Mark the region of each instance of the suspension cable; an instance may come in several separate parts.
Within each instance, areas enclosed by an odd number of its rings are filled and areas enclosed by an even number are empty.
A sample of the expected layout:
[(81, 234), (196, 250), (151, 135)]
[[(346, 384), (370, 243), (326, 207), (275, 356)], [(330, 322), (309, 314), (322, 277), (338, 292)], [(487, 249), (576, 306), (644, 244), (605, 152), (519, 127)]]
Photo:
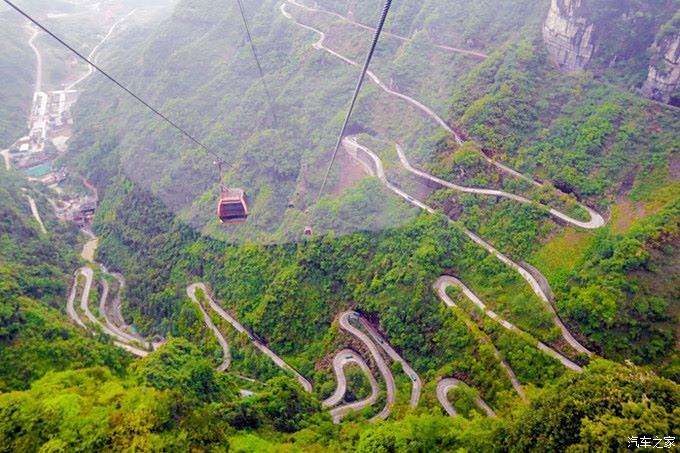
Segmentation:
[(82, 54), (51, 31), (37, 20), (17, 6), (9, 0), (3, 0), (4, 2), (42, 30), (82, 60), (87, 63), (132, 97), (191, 141), (214, 157), (218, 163), (223, 161), (220, 155), (211, 149), (157, 109), (144, 100), (125, 85), (109, 74), (88, 58)]
[(265, 77), (255, 44), (252, 38), (252, 36), (242, 0), (236, 0), (239, 8), (240, 13), (251, 51), (255, 61), (261, 82), (263, 86), (269, 105), (269, 109), (274, 121), (274, 125), (278, 126), (279, 124), (275, 111), (273, 99), (267, 83)]
[(338, 139), (330, 162), (325, 174), (316, 199), (317, 203), (322, 195), (329, 177), (330, 172), (334, 163), (346, 132), (347, 127), (359, 94), (378, 42), (391, 6), (391, 0), (386, 0), (381, 14), (380, 21), (374, 32), (373, 40), (358, 81)]

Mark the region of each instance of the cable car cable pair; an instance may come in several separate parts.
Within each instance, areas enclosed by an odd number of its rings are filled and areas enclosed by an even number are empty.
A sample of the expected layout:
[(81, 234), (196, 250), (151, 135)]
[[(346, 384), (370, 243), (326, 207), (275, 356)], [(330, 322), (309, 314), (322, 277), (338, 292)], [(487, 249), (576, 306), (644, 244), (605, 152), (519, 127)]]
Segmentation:
[[(30, 15), (17, 6), (11, 0), (2, 0), (9, 6), (65, 47), (96, 70), (195, 144), (215, 158), (214, 162), (219, 171), (220, 196), (217, 205), (217, 215), (221, 222), (227, 224), (244, 223), (249, 214), (245, 192), (241, 189), (230, 189), (223, 185), (223, 170), (224, 162), (218, 154), (176, 123), (101, 68), (95, 63), (68, 44)], [(391, 0), (386, 0), (381, 15), (380, 20), (373, 37), (372, 43), (366, 58), (330, 162), (323, 179), (316, 200), (318, 202), (323, 193), (333, 165), (345, 134), (351, 116), (386, 20), (391, 4)], [(271, 93), (266, 82), (264, 74), (250, 30), (242, 0), (236, 0), (238, 5), (252, 54), (254, 58), (265, 93), (273, 119), (278, 124)], [(312, 234), (312, 228), (309, 224), (304, 230), (304, 234), (308, 236)]]

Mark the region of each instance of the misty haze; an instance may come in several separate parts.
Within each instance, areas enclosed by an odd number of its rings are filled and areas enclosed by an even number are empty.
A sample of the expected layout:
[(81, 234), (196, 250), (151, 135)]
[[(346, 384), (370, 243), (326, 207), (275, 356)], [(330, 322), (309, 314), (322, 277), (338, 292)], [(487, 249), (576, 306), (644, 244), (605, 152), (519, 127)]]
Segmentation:
[(680, 8), (677, 0), (55, 0), (0, 0), (0, 452), (69, 451), (310, 451), (409, 452), (456, 451), (615, 451), (677, 448), (680, 422)]

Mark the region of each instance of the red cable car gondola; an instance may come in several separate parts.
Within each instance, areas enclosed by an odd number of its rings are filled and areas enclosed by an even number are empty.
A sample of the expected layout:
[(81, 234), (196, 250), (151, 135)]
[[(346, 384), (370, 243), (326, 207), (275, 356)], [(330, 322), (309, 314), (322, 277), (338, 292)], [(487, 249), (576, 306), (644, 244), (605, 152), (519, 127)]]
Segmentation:
[(235, 189), (222, 189), (221, 195), (218, 201), (217, 208), (217, 215), (222, 224), (237, 224), (244, 223), (247, 219), (249, 213), (245, 193), (242, 189)]
[(228, 188), (221, 183), (224, 180), (223, 161), (215, 161), (214, 164), (218, 167), (220, 179), (220, 196), (217, 203), (217, 216), (222, 224), (239, 224), (243, 223), (247, 220), (249, 213), (246, 194), (243, 189), (237, 188)]

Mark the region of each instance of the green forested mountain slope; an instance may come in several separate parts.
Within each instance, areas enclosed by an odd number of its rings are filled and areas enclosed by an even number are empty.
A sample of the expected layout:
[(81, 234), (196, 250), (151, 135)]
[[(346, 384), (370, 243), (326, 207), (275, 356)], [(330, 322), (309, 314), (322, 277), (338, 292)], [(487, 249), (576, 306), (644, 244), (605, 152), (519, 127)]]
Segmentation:
[[(83, 98), (74, 145), (76, 161), (104, 190), (116, 191), (102, 207), (116, 213), (101, 221), (104, 240), (101, 253), (109, 255), (111, 264), (125, 270), (150, 269), (153, 279), (133, 271), (140, 279), (131, 285), (130, 297), (140, 314), (155, 315), (137, 322), (156, 328), (177, 310), (177, 301), (164, 290), (172, 271), (154, 272), (155, 249), (138, 254), (139, 247), (130, 246), (129, 227), (161, 240), (167, 233), (147, 230), (150, 216), (129, 204), (146, 206), (155, 195), (164, 203), (162, 221), (152, 223), (155, 231), (174, 213), (189, 226), (225, 239), (280, 239), (299, 234), (305, 218), (300, 212), (314, 196), (314, 183), (322, 176), (317, 163), (323, 149), (331, 146), (344, 98), (351, 86), (352, 73), (336, 59), (309, 47), (310, 34), (288, 22), (272, 2), (248, 4), (269, 85), (274, 93), (279, 125), (270, 117), (236, 18), (229, 15), (207, 14), (205, 4), (183, 2), (155, 37), (135, 36), (142, 71), (132, 71), (130, 55), (112, 57), (119, 75), (214, 147), (229, 156), (228, 183), (247, 188), (254, 208), (252, 222), (243, 227), (216, 229), (212, 215), (216, 173), (204, 151), (188, 149), (185, 142), (100, 80)], [(466, 136), (477, 141), (480, 147), (459, 149), (417, 113), (394, 114), (395, 102), (368, 83), (352, 124), (375, 137), (410, 144), (421, 165), (448, 177), (464, 172), (466, 185), (487, 187), (498, 172), (486, 166), (477, 171), (479, 148), (616, 216), (621, 203), (647, 204), (651, 214), (674, 200), (677, 177), (671, 170), (677, 147), (677, 111), (665, 109), (590, 76), (567, 76), (552, 69), (540, 39), (540, 19), (544, 13), (542, 4), (525, 2), (526, 14), (503, 15), (505, 30), (521, 27), (521, 33), (506, 35), (507, 42), (489, 41), (485, 61), (461, 57), (429, 63), (433, 35), (414, 45), (385, 37), (374, 70), (384, 79), (393, 79), (402, 91), (450, 108), (452, 123)], [(556, 235), (570, 234), (539, 210), (529, 210), (512, 202), (443, 192), (432, 197), (456, 203), (463, 223), (518, 260), (525, 260), (539, 267), (554, 286), (560, 284), (541, 260)], [(317, 224), (342, 231), (343, 219), (330, 213), (390, 213), (402, 206), (391, 197), (374, 197), (381, 189), (356, 186), (355, 195), (338, 197), (312, 215)], [(302, 21), (328, 31), (328, 45), (357, 60), (361, 55), (361, 41), (340, 37), (369, 36), (365, 31), (326, 13), (316, 13), (289, 4), (287, 9)], [(502, 291), (488, 291), (498, 308), (517, 316), (515, 320), (543, 338), (554, 338), (545, 319), (525, 315), (536, 302), (524, 288), (521, 308)], [(476, 6), (462, 5), (452, 17), (437, 14), (434, 1), (414, 13), (397, 4), (392, 21), (411, 16), (432, 27), (444, 21), (451, 29), (461, 16), (489, 23)], [(571, 327), (591, 338), (593, 347), (612, 354), (617, 335), (601, 324), (581, 328), (579, 315), (572, 318)], [(482, 293), (487, 286), (504, 287), (489, 280), (492, 272), (479, 265), (457, 265)], [(675, 334), (666, 330), (659, 352), (637, 354), (637, 359), (647, 363), (669, 354)], [(423, 68), (449, 68), (459, 68), (433, 85), (422, 82)], [(400, 178), (393, 151), (382, 153), (391, 177)], [(557, 292), (557, 306), (566, 307), (574, 304), (569, 287)], [(665, 297), (659, 320), (674, 319), (671, 294)], [(527, 191), (533, 199), (557, 201), (548, 188)], [(157, 253), (177, 257), (177, 243), (174, 239)], [(255, 310), (251, 300), (246, 311), (271, 315), (272, 328), (280, 318), (275, 312)], [(255, 328), (264, 329), (268, 322), (258, 316), (248, 315)], [(435, 263), (424, 283), (449, 266)], [(223, 296), (238, 308), (243, 302), (226, 289)], [(431, 91), (447, 89), (451, 95), (436, 101)], [(190, 238), (189, 228), (177, 227), (185, 233), (172, 233), (173, 238)], [(671, 207), (665, 226), (671, 228), (677, 216)], [(183, 282), (178, 278), (173, 293), (181, 295)], [(332, 309), (323, 318), (328, 325), (334, 315)], [(516, 288), (523, 285), (517, 280), (503, 284)], [(347, 7), (358, 18), (358, 5)], [(517, 187), (504, 178), (501, 186)], [(446, 255), (443, 243), (434, 248)], [(140, 201), (134, 193), (145, 193)]]
[[(8, 451), (46, 449), (308, 451), (551, 451), (625, 448), (630, 435), (664, 436), (678, 432), (677, 281), (678, 239), (678, 112), (641, 99), (614, 76), (591, 72), (569, 77), (550, 65), (539, 35), (548, 2), (516, 0), (492, 9), (490, 2), (414, 2), (396, 2), (387, 29), (414, 39), (384, 38), (372, 69), (388, 85), (431, 106), (466, 140), (462, 146), (418, 110), (367, 82), (350, 129), (383, 160), (388, 179), (442, 212), (423, 215), (390, 193), (378, 179), (354, 175), (349, 160), (338, 162), (328, 194), (317, 206), (312, 203), (357, 70), (311, 45), (319, 37), (286, 19), (275, 1), (247, 1), (246, 7), (275, 100), (277, 119), (269, 113), (233, 5), (220, 9), (204, 0), (183, 0), (159, 30), (127, 30), (120, 39), (126, 46), (107, 52), (107, 68), (227, 158), (227, 183), (247, 188), (254, 214), (244, 227), (220, 228), (212, 217), (217, 183), (213, 161), (100, 79), (92, 79), (76, 107), (76, 133), (62, 161), (94, 181), (102, 197), (93, 227), (100, 239), (97, 260), (127, 276), (122, 311), (140, 333), (168, 338), (168, 343), (144, 359), (132, 362), (103, 339), (81, 337), (58, 312), (74, 269), (74, 233), (48, 220), (48, 237), (40, 237), (16, 188), (8, 187), (7, 210), (14, 215), (3, 233), (9, 300), (3, 315), (10, 336), (2, 351), (8, 362), (0, 390), (22, 390), (0, 394), (0, 443)], [(369, 357), (368, 351), (339, 325), (338, 313), (355, 309), (379, 329), (424, 382), (418, 408), (408, 408), (412, 379), (393, 361), (398, 398), (386, 423), (366, 423), (386, 403), (387, 389), (381, 382), (377, 403), (335, 426), (320, 404), (337, 386), (330, 363), (335, 353), (348, 346)], [(231, 346), (233, 363), (227, 374), (214, 371), (224, 356), (197, 307), (187, 296), (187, 284), (205, 280), (222, 306), (313, 384), (310, 395), (228, 325), (214, 317)], [(472, 230), (516, 262), (535, 266), (549, 281), (559, 315), (581, 344), (611, 361), (577, 352), (565, 342), (547, 307), (518, 272), (472, 241), (464, 228)], [(327, 33), (326, 46), (359, 61), (371, 33), (336, 16), (287, 5), (294, 18)], [(397, 141), (417, 167), (462, 185), (507, 190), (544, 205), (424, 186), (399, 165)], [(508, 330), (486, 317), (457, 290), (447, 293), (459, 306), (450, 309), (432, 287), (441, 275), (457, 276), (493, 310), (525, 333)], [(576, 229), (550, 215), (547, 207), (556, 207), (583, 221), (588, 220), (577, 198), (603, 212), (607, 225), (597, 230)], [(323, 2), (318, 5), (369, 24), (376, 14), (379, 2)], [(460, 416), (447, 418), (436, 396), (438, 381), (453, 377), (465, 383), (447, 394)], [(547, 183), (539, 187), (488, 164), (486, 154)], [(539, 341), (568, 357), (583, 373), (573, 372), (537, 347)], [(294, 243), (307, 219), (302, 211), (310, 206), (317, 235)], [(486, 58), (442, 51), (440, 44), (476, 50)], [(484, 417), (474, 403), (480, 396), (499, 417)], [(528, 400), (517, 393), (505, 367), (511, 367)], [(49, 270), (30, 262), (45, 253)], [(238, 389), (254, 389), (256, 395), (240, 399)]]
[(3, 365), (0, 370), (0, 391), (7, 391), (27, 388), (32, 382), (50, 371), (79, 368), (84, 366), (105, 365), (119, 372), (127, 362), (126, 356), (107, 345), (87, 337), (68, 321), (63, 314), (72, 273), (78, 262), (74, 252), (75, 234), (61, 225), (47, 210), (41, 211), (49, 233), (43, 234), (31, 215), (27, 194), (36, 197), (40, 206), (47, 206), (46, 201), (33, 190), (23, 191), (25, 181), (0, 169), (0, 282), (0, 360)]

